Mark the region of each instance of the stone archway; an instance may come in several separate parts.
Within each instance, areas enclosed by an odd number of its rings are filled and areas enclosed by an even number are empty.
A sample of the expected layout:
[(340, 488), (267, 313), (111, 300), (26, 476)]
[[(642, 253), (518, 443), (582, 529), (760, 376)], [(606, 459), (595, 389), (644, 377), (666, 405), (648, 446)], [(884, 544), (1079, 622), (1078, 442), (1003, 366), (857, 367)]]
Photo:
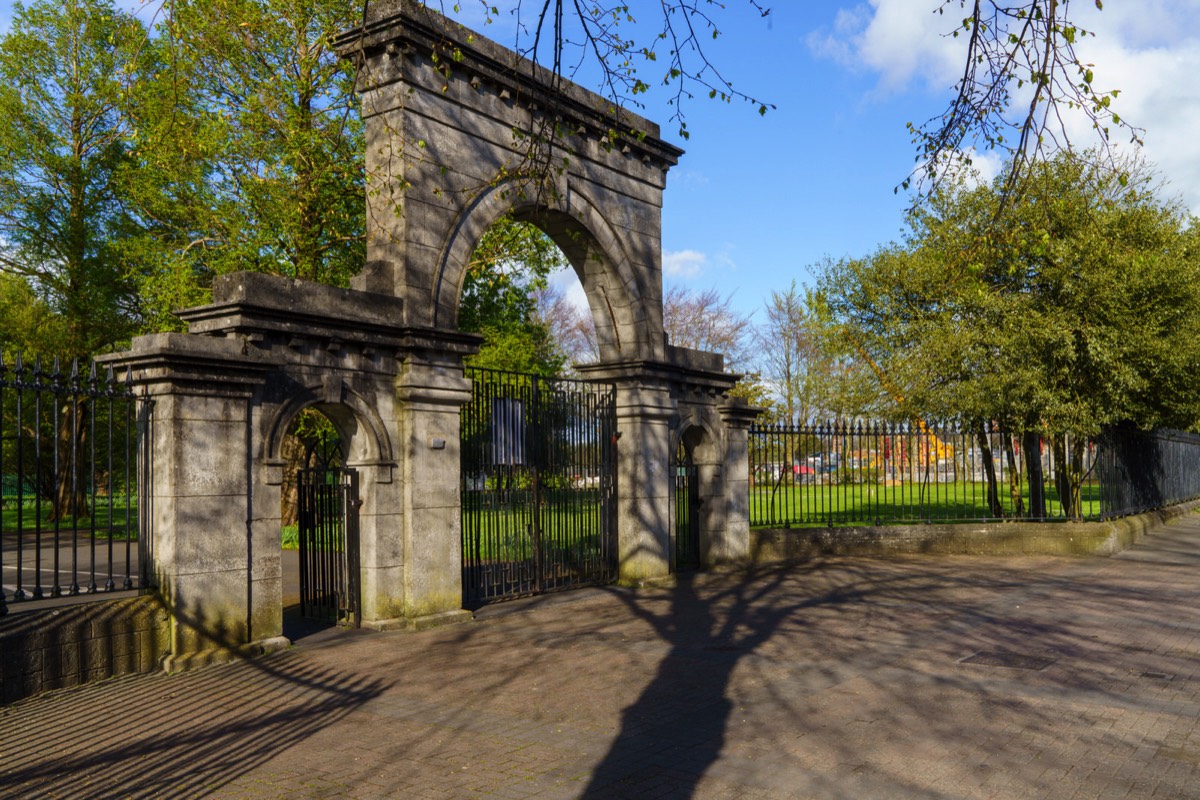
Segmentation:
[(455, 329), (465, 263), (480, 235), (502, 212), (535, 223), (551, 236), (571, 261), (586, 291), (602, 343), (601, 362), (580, 370), (586, 379), (615, 386), (617, 561), (621, 582), (659, 579), (670, 572), (673, 435), (688, 418), (705, 431), (705, 564), (742, 560), (748, 552), (746, 431), (754, 411), (727, 394), (738, 378), (725, 372), (722, 356), (669, 346), (662, 325), (661, 208), (667, 172), (683, 152), (662, 140), (656, 124), (624, 111), (615, 116), (602, 98), (555, 77), (412, 0), (370, 2), (363, 25), (338, 39), (339, 52), (359, 63), (368, 167), (368, 260), (348, 290), (246, 272), (214, 280), (212, 304), (180, 313), (190, 332), (140, 337), (111, 363), (132, 370), (136, 387), (155, 401), (154, 421), (147, 430), (146, 500), (153, 522), (152, 568), (173, 618), (171, 666), (284, 646), (280, 633), (277, 563), (264, 555), (277, 551), (281, 437), (291, 416), (307, 405), (328, 409), (352, 443), (349, 464), (360, 470), (363, 625), (414, 629), (463, 619), (459, 408), (471, 397), (462, 359), (479, 348), (479, 337)]
[(588, 295), (607, 361), (666, 360), (662, 322), (661, 207), (667, 172), (683, 152), (660, 138), (659, 126), (626, 110), (614, 115), (605, 99), (557, 78), (506, 49), (411, 0), (368, 4), (363, 27), (346, 32), (337, 42), (339, 53), (357, 63), (366, 139), (369, 205), (367, 262), (354, 287), (406, 298), (405, 320), (408, 324), (454, 330), (463, 273), (474, 245), (493, 221), (509, 210), (536, 223), (554, 239), (573, 264)]
[(456, 329), (462, 289), (471, 252), (488, 228), (503, 214), (511, 214), (515, 219), (532, 223), (548, 235), (566, 256), (585, 291), (595, 325), (601, 360), (612, 361), (634, 358), (662, 358), (663, 333), (660, 286), (657, 302), (646, 299), (622, 242), (585, 192), (575, 189), (560, 199), (543, 198), (540, 203), (514, 196), (510, 183), (484, 190), (476, 201), (464, 208), (444, 245), (432, 289), (433, 325)]

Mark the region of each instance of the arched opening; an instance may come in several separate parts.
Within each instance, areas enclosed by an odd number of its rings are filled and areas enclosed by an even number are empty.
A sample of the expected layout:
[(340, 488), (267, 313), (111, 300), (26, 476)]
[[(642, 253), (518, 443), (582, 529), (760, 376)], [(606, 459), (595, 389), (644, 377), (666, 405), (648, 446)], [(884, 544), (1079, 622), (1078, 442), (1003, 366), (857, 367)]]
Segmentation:
[(672, 540), (672, 562), (674, 571), (697, 570), (707, 562), (712, 524), (713, 466), (717, 462), (713, 438), (702, 425), (692, 424), (683, 429), (678, 438), (674, 453), (672, 474), (674, 482)]
[(696, 466), (693, 441), (686, 435), (680, 437), (675, 453), (674, 466), (674, 492), (673, 561), (674, 571), (694, 570), (700, 567), (700, 522), (701, 506), (699, 475)]
[(557, 377), (569, 373), (577, 355), (586, 355), (595, 349), (595, 327), (584, 298), (584, 308), (579, 306), (576, 299), (585, 295), (569, 260), (553, 238), (532, 219), (524, 219), (510, 213), (502, 215), (487, 228), (472, 251), (464, 272), (458, 307), (458, 326), (461, 331), (479, 334), (484, 340), (479, 353), (467, 359), (468, 366)]
[[(354, 473), (347, 468), (349, 438), (319, 406), (308, 406), (294, 415), (279, 443), (279, 454), (284, 464), (280, 498), (280, 523), (283, 635), (292, 640), (308, 636), (346, 621), (347, 612), (357, 609), (357, 576), (350, 573), (357, 561), (357, 536), (349, 536), (348, 515), (357, 513), (352, 501), (357, 499), (357, 489), (349, 493), (346, 479)], [(346, 416), (335, 411), (333, 417)]]
[(570, 258), (542, 223), (544, 217), (504, 214), (484, 232), (466, 267), (458, 310), (459, 329), (480, 334), (484, 340), (478, 355), (467, 358), (465, 375), (471, 380), (472, 397), (460, 412), (461, 540), (463, 603), (467, 609), (519, 596), (611, 581), (616, 575), (613, 504), (615, 481), (615, 393), (611, 386), (574, 379), (573, 364), (595, 360), (596, 342), (591, 313), (572, 304), (566, 293), (584, 294)]
[(557, 257), (552, 272), (571, 266), (581, 287), (594, 336), (589, 361), (615, 362), (637, 357), (662, 360), (663, 354), (661, 307), (661, 284), (657, 274), (647, 275), (636, 270), (626, 250), (626, 243), (582, 192), (572, 188), (542, 202), (525, 198), (517, 188), (504, 184), (485, 193), (461, 213), (442, 251), (433, 286), (433, 325), (469, 331), (469, 325), (462, 325), (460, 300), (470, 296), (468, 278), (476, 269), (481, 244), (500, 226), (514, 225), (550, 244)]

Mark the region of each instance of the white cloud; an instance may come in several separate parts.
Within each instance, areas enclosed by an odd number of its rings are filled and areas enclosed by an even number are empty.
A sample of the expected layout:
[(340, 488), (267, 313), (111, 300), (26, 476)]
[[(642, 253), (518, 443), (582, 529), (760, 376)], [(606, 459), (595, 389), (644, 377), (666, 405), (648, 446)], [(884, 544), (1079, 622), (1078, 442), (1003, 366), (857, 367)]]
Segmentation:
[(708, 262), (707, 254), (691, 249), (673, 252), (664, 252), (662, 262), (663, 272), (665, 276), (673, 278), (693, 278), (699, 275)]
[(549, 283), (564, 293), (565, 298), (570, 305), (585, 315), (590, 316), (590, 308), (585, 291), (573, 268), (569, 266), (549, 276)]
[[(1143, 155), (1158, 167), (1170, 186), (1195, 213), (1200, 213), (1200, 88), (1195, 76), (1200, 73), (1200, 0), (1140, 0), (1128, 3), (1111, 2), (1100, 12), (1089, 2), (1070, 7), (1075, 24), (1096, 34), (1080, 40), (1075, 48), (1081, 60), (1095, 65), (1095, 87), (1122, 90), (1113, 107), (1127, 121), (1146, 130)], [(961, 73), (964, 39), (945, 36), (957, 21), (951, 15), (932, 15), (936, 0), (870, 0), (839, 12), (831, 27), (808, 36), (809, 49), (849, 68), (878, 74), (876, 92), (892, 94), (912, 88), (914, 84), (947, 94)], [(1066, 129), (1076, 147), (1099, 143), (1086, 117), (1078, 111), (1066, 119)], [(986, 163), (995, 156), (974, 153), (975, 162), (985, 174), (997, 165)], [(1128, 136), (1113, 129), (1113, 141), (1128, 141)]]
[(807, 44), (815, 54), (832, 59), (854, 71), (865, 70), (880, 75), (879, 92), (889, 92), (904, 89), (916, 78), (940, 89), (950, 85), (960, 73), (964, 40), (951, 36), (953, 18), (932, 13), (938, 4), (929, 0), (870, 0), (853, 8), (838, 10), (831, 30), (816, 31), (808, 37)]

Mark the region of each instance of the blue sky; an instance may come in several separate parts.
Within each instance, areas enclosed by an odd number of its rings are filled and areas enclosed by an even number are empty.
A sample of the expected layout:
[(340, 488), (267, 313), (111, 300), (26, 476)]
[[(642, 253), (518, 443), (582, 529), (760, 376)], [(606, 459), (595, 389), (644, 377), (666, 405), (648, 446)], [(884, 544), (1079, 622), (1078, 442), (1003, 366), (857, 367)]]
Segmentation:
[[(662, 125), (664, 137), (687, 150), (669, 176), (663, 212), (664, 281), (703, 290), (716, 286), (742, 313), (755, 313), (771, 290), (810, 281), (810, 267), (826, 257), (860, 256), (900, 236), (909, 198), (892, 190), (911, 170), (915, 153), (904, 124), (923, 121), (943, 109), (961, 65), (961, 41), (943, 36), (953, 25), (954, 2), (945, 17), (932, 13), (941, 0), (763, 0), (773, 11), (764, 21), (742, 0), (725, 0), (728, 9), (714, 13), (723, 33), (708, 53), (738, 88), (778, 106), (762, 118), (750, 105), (697, 99), (685, 107), (691, 140), (679, 140), (663, 95), (651, 93), (641, 113)], [(1146, 131), (1144, 152), (1169, 181), (1168, 190), (1200, 213), (1200, 40), (1200, 0), (1110, 0), (1099, 13), (1091, 1), (1078, 0), (1071, 7), (1081, 25), (1098, 33), (1078, 47), (1081, 57), (1096, 64), (1096, 85), (1122, 89), (1118, 112)], [(512, 22), (502, 18), (483, 33), (504, 43)], [(653, 14), (658, 2), (631, 0), (632, 11)], [(8, 28), (12, 2), (0, 0), (0, 30)], [(1088, 143), (1088, 131), (1081, 121), (1073, 124), (1076, 141)], [(470, 25), (473, 0), (461, 0)], [(122, 0), (123, 7), (138, 8), (138, 0)], [(996, 165), (986, 157), (980, 160), (985, 169)]]

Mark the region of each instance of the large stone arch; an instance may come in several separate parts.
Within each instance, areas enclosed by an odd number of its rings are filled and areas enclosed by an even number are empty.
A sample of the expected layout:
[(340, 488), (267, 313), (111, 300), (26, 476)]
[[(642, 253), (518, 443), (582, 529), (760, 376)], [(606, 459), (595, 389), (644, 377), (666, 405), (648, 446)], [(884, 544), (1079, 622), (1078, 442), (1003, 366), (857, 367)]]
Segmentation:
[(637, 357), (661, 357), (661, 347), (656, 355), (651, 343), (662, 339), (661, 300), (648, 302), (641, 296), (641, 287), (622, 242), (585, 191), (569, 187), (555, 199), (537, 199), (515, 190), (509, 181), (481, 192), (461, 213), (444, 245), (432, 289), (433, 326), (457, 328), (458, 309), (469, 259), (473, 249), (488, 228), (505, 213), (538, 226), (559, 246), (575, 271), (585, 291), (596, 328), (601, 360), (614, 361)]
[(369, 205), (367, 262), (354, 287), (410, 299), (403, 314), (406, 325), (455, 330), (463, 275), (470, 253), (488, 226), (506, 211), (531, 221), (552, 236), (575, 267), (589, 299), (605, 361), (666, 360), (662, 320), (661, 207), (667, 172), (683, 152), (661, 139), (658, 125), (625, 110), (616, 115), (603, 98), (558, 79), (504, 48), (452, 22), (414, 0), (370, 3), (364, 26), (341, 37), (338, 51), (357, 62), (366, 137)]

